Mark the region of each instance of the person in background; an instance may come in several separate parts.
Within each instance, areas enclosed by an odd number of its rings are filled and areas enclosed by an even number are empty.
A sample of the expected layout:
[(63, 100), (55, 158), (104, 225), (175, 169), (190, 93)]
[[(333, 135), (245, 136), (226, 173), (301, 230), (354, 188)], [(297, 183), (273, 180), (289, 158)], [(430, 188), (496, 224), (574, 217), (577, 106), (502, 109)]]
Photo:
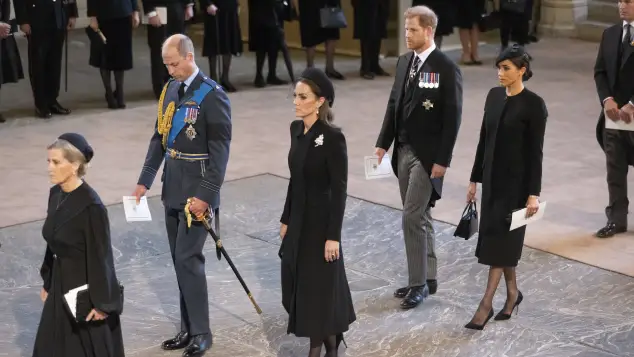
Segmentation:
[[(89, 64), (99, 69), (105, 91), (106, 103), (110, 109), (125, 108), (124, 91), (124, 71), (132, 69), (133, 65), (132, 29), (138, 27), (140, 22), (138, 0), (87, 0), (87, 14), (90, 18), (90, 29), (95, 33), (90, 36), (91, 40)], [(96, 31), (101, 31), (106, 41), (104, 45), (100, 36), (95, 36)], [(112, 87), (112, 76), (114, 72), (115, 91)]]
[[(120, 317), (123, 307), (123, 288), (119, 283), (115, 270), (108, 212), (98, 194), (83, 180), (87, 167), (94, 155), (93, 149), (82, 135), (75, 133), (65, 133), (48, 147), (48, 174), (52, 185), (49, 195), (47, 216), (42, 229), (42, 234), (46, 243), (46, 250), (40, 273), (43, 280), (40, 297), (44, 304), (36, 335), (32, 357), (64, 356), (73, 357), (125, 357)], [(85, 317), (77, 311), (77, 318), (82, 317), (79, 321), (69, 313), (64, 296), (68, 291), (86, 285), (90, 303), (92, 307)]]
[(326, 349), (325, 357), (337, 357), (339, 344), (343, 341), (343, 334), (356, 319), (354, 308), (345, 270), (341, 240), (342, 227), (347, 197), (348, 161), (345, 136), (340, 129), (333, 126), (332, 122), (334, 118), (332, 111), (335, 95), (333, 84), (322, 71), (316, 68), (307, 68), (301, 75), (295, 87), (294, 95), (295, 114), (300, 120), (293, 121), (290, 126), (291, 146), (288, 157), (290, 180), (281, 220), (280, 236), (283, 242), (279, 252), (281, 259), (282, 304), (289, 315), (287, 332), (297, 336), (310, 338), (309, 357), (320, 357), (323, 343)]
[(482, 197), (478, 240), (475, 253), (479, 263), (489, 266), (487, 286), (478, 308), (470, 322), (464, 326), (469, 329), (482, 330), (494, 314), (493, 298), (503, 274), (506, 283), (507, 297), (504, 306), (495, 317), (495, 320), (507, 320), (524, 299), (517, 285), (516, 268), (521, 257), (526, 226), (510, 230), (510, 217), (513, 211), (526, 208), (527, 218), (539, 211), (542, 173), (543, 144), (548, 113), (543, 98), (526, 88), (523, 83), (532, 77), (529, 54), (520, 46), (516, 45), (502, 52), (496, 60), (500, 87), (494, 87), (488, 93), (484, 107), (484, 116), (467, 194), (467, 202), (475, 202), (478, 182), (482, 184)]
[(29, 51), (28, 59), (29, 65), (29, 75), (34, 97), (36, 116), (43, 119), (50, 119), (53, 114), (60, 115), (67, 115), (72, 112), (58, 103), (61, 78), (63, 48), (67, 31), (74, 28), (78, 12), (76, 1), (24, 0), (13, 0), (16, 18), (22, 32), (27, 35)]
[[(278, 77), (276, 71), (278, 54), (281, 50), (285, 56), (289, 56), (286, 44), (284, 31), (283, 6), (290, 6), (288, 0), (285, 5), (280, 3), (287, 0), (249, 0), (248, 4), (249, 12), (249, 50), (256, 53), (256, 74), (254, 82), (254, 86), (260, 88), (270, 85), (283, 85), (289, 83)], [(265, 81), (263, 70), (264, 63), (268, 56), (268, 73)]]
[(482, 65), (478, 52), (479, 42), (479, 35), (480, 33), (478, 23), (480, 20), (485, 8), (485, 0), (459, 0), (455, 11), (456, 17), (456, 24), (459, 28), (460, 40), (462, 47), (461, 65)]
[[(169, 80), (170, 76), (163, 61), (162, 54), (162, 46), (165, 39), (174, 34), (185, 33), (186, 29), (185, 22), (190, 20), (194, 15), (194, 0), (141, 0), (144, 12), (147, 17), (147, 39), (150, 50), (150, 56), (151, 72), (153, 92), (158, 101), (165, 83)], [(162, 20), (158, 13), (164, 9), (166, 14), (166, 19)], [(108, 1), (106, 0), (97, 0), (100, 1)]]
[[(201, 5), (206, 12), (204, 28), (203, 56), (208, 57), (210, 72), (210, 77), (217, 82), (228, 92), (234, 92), (237, 90), (229, 80), (229, 75), (233, 56), (239, 55), (243, 52), (243, 48), (239, 18), (239, 5), (237, 0), (202, 0)], [(218, 58), (220, 55), (222, 59), (222, 65), (221, 72), (218, 74)]]
[(455, 24), (455, 17), (458, 7), (457, 0), (412, 0), (412, 6), (416, 6), (420, 5), (427, 6), (435, 12), (438, 18), (438, 24), (434, 39), (435, 44), (438, 49), (442, 48), (443, 37), (447, 36), (453, 33), (453, 28)]
[(374, 79), (375, 76), (390, 76), (379, 64), (381, 45), (382, 39), (387, 38), (387, 27), (389, 12), (389, 0), (372, 0), (368, 1), (362, 0), (352, 0), (352, 5), (354, 8), (354, 38), (360, 40), (361, 58), (361, 65), (360, 74), (362, 78), (369, 79)]
[(511, 5), (504, 5), (509, 4), (509, 0), (501, 0), (500, 5), (500, 11), (501, 19), (500, 30), (501, 52), (507, 48), (510, 40), (515, 41), (518, 45), (523, 46), (527, 45), (529, 41), (530, 22), (533, 16), (533, 0), (526, 0), (525, 5), (523, 9), (516, 9)]
[[(15, 22), (10, 20), (10, 0), (0, 0), (0, 87), (4, 84), (11, 83), (15, 83), (24, 78), (22, 63), (16, 41), (12, 34)], [(0, 123), (7, 121), (0, 112)]]

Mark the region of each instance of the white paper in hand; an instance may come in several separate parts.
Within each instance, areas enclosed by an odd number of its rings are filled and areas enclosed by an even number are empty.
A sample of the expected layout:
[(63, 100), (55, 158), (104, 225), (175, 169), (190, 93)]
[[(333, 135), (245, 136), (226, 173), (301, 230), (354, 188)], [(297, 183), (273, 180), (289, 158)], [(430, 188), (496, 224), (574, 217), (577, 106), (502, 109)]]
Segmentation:
[(365, 174), (366, 180), (374, 179), (378, 179), (382, 178), (391, 177), (393, 173), (390, 161), (390, 158), (388, 154), (385, 154), (382, 160), (380, 165), (379, 165), (377, 156), (365, 156), (364, 159)]
[(627, 123), (623, 122), (625, 121), (619, 120), (615, 122), (610, 119), (609, 119), (606, 114), (605, 119), (605, 128), (608, 129), (612, 129), (630, 131), (634, 131), (634, 120), (629, 123)]
[(518, 228), (530, 223), (534, 222), (543, 218), (544, 212), (547, 206), (547, 202), (541, 202), (538, 211), (532, 216), (526, 219), (526, 214), (527, 208), (520, 210), (516, 211), (512, 213), (511, 223), (510, 230), (511, 231)]
[(123, 196), (123, 203), (126, 219), (129, 222), (148, 221), (152, 221), (151, 215), (147, 201), (147, 197), (141, 197), (140, 202), (137, 206), (136, 202), (136, 198), (133, 196)]
[(80, 292), (88, 289), (88, 284), (72, 289), (65, 294), (64, 298), (74, 318), (76, 318), (76, 308), (77, 294)]

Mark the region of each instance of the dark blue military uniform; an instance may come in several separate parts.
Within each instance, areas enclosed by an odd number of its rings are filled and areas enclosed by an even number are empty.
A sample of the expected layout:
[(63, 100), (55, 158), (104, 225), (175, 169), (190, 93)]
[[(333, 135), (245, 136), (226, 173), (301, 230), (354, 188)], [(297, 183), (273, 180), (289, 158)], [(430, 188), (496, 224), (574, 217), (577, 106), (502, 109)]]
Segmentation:
[(213, 210), (219, 207), (219, 192), (224, 179), (228, 160), (232, 128), (230, 102), (225, 92), (211, 79), (199, 72), (187, 89), (180, 101), (177, 95), (182, 82), (169, 81), (163, 90), (162, 99), (159, 103), (162, 115), (166, 120), (171, 114), (170, 106), (174, 108), (170, 130), (163, 118), (159, 118), (154, 134), (151, 139), (148, 151), (138, 184), (150, 188), (161, 164), (166, 159), (162, 176), (163, 187), (161, 196), (166, 210), (166, 225), (169, 243), (180, 291), (181, 319), (181, 330), (192, 336), (209, 334), (208, 297), (204, 265), (205, 259), (202, 251), (208, 233), (200, 222), (194, 222), (188, 230), (183, 210), (188, 198), (194, 197), (208, 203)]

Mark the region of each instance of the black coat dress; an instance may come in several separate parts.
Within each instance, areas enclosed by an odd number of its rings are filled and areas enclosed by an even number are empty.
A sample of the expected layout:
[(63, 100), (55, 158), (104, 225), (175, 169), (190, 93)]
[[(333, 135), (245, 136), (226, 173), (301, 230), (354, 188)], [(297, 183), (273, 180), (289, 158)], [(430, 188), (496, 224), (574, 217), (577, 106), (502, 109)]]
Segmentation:
[[(41, 273), (48, 296), (45, 301), (33, 351), (33, 357), (125, 357), (119, 315), (123, 308), (118, 281), (116, 277), (111, 246), (108, 215), (105, 207), (97, 194), (86, 182), (82, 185), (70, 193), (64, 193), (59, 186), (54, 186), (50, 191), (47, 216), (42, 231), (47, 247)], [(89, 295), (93, 307), (109, 315), (105, 320), (78, 324), (65, 304), (64, 295), (71, 289), (88, 284)]]
[(353, 36), (355, 39), (366, 40), (378, 40), (387, 38), (387, 24), (390, 11), (389, 0), (353, 0), (352, 3), (354, 12), (354, 27)]
[(283, 39), (283, 22), (280, 18), (278, 11), (278, 0), (248, 0), (249, 16), (249, 50), (253, 52), (263, 52), (274, 51), (279, 49), (280, 40)]
[(482, 196), (479, 235), (476, 250), (479, 263), (499, 267), (515, 267), (521, 256), (526, 226), (510, 231), (510, 216), (513, 211), (525, 208), (529, 195), (539, 196), (541, 189), (543, 146), (546, 122), (548, 114), (543, 98), (527, 89), (514, 96), (507, 98), (505, 88), (499, 87), (490, 90), (486, 100), (484, 116), (474, 164), (471, 175), (471, 182), (482, 182)]
[(325, 7), (340, 7), (340, 0), (298, 0), (300, 33), (302, 47), (307, 48), (314, 47), (329, 40), (338, 40), (340, 37), (340, 29), (322, 28), (320, 24), (320, 10)]
[[(14, 36), (8, 36), (7, 38), (0, 40), (0, 85), (7, 83), (15, 83), (24, 78), (23, 69), (19, 52)], [(11, 0), (0, 0), (0, 22), (10, 23), (14, 26), (11, 32), (16, 32), (18, 24), (10, 20), (10, 12)]]
[[(412, 0), (412, 6), (425, 5), (434, 11), (438, 18), (438, 23), (436, 31), (436, 36), (445, 36), (453, 33), (453, 29), (456, 24), (456, 18), (458, 14), (462, 14), (467, 8), (471, 8), (471, 4), (462, 4), (458, 7), (458, 3), (463, 0)], [(477, 2), (482, 0), (464, 0), (470, 2)]]
[(288, 332), (300, 337), (320, 338), (345, 332), (356, 319), (345, 270), (343, 250), (340, 244), (340, 258), (330, 263), (326, 261), (324, 256), (326, 240), (341, 241), (341, 233), (347, 195), (347, 153), (345, 137), (340, 130), (318, 120), (305, 135), (303, 121), (299, 120), (291, 124), (291, 146), (288, 159), (291, 177), (281, 222), (289, 226), (280, 248), (282, 281), (282, 302), (289, 315)]
[[(243, 53), (243, 47), (238, 9), (239, 5), (237, 0), (200, 0), (202, 10), (205, 14), (204, 29), (203, 56), (228, 55), (238, 55)], [(206, 13), (207, 7), (213, 4), (219, 9), (214, 17)]]
[(138, 0), (87, 0), (87, 15), (90, 17), (96, 17), (98, 22), (99, 28), (106, 39), (105, 45), (101, 39), (92, 29), (88, 28), (86, 30), (90, 40), (90, 51), (89, 64), (94, 67), (106, 70), (119, 71), (129, 70), (133, 68), (132, 19), (132, 15), (134, 11), (139, 11)]

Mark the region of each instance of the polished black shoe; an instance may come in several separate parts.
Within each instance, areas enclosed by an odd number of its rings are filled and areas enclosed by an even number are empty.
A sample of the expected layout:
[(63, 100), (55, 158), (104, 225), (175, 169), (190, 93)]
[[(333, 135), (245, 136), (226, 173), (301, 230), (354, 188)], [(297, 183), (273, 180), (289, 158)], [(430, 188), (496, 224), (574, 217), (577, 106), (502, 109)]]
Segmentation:
[(421, 303), (429, 296), (429, 290), (426, 284), (422, 286), (411, 287), (409, 291), (400, 304), (401, 308), (405, 309), (409, 309), (417, 307)]
[(256, 75), (256, 77), (254, 81), (254, 86), (257, 88), (261, 88), (266, 87), (266, 81), (265, 81), (263, 76), (261, 75)]
[(465, 325), (464, 327), (468, 329), (477, 330), (483, 330), (485, 326), (492, 317), (493, 317), (494, 313), (493, 309), (491, 309), (486, 319), (483, 324), (476, 324), (472, 321)]
[(504, 309), (499, 312), (495, 317), (494, 320), (499, 321), (508, 320), (510, 319), (513, 312), (516, 308), (516, 315), (519, 311), (519, 306), (523, 300), (523, 296), (521, 292), (521, 291), (518, 290), (518, 295), (512, 309), (511, 308), (511, 313), (507, 314), (508, 313), (504, 313)]
[(339, 72), (333, 69), (326, 69), (325, 72), (328, 78), (340, 80), (345, 80), (345, 76)]
[(276, 76), (268, 76), (266, 82), (270, 85), (284, 85), (288, 84), (288, 82), (284, 80), (283, 80)]
[(372, 71), (376, 76), (383, 76), (387, 77), (391, 75), (383, 69), (384, 68), (378, 67)]
[(63, 107), (58, 103), (56, 102), (50, 106), (49, 109), (52, 114), (61, 115), (69, 115), (71, 112), (71, 110)]
[(50, 119), (52, 116), (52, 114), (50, 110), (46, 109), (40, 109), (36, 108), (35, 111), (36, 116), (43, 119)]
[(188, 333), (181, 331), (174, 338), (167, 340), (162, 343), (162, 349), (167, 350), (176, 350), (186, 348), (189, 344), (191, 339)]
[(429, 289), (429, 294), (431, 295), (435, 294), (437, 290), (438, 284), (436, 279), (429, 279), (431, 280), (426, 280), (426, 283)]
[(236, 87), (234, 87), (232, 83), (227, 80), (223, 80), (225, 81), (221, 81), (220, 85), (223, 87), (226, 92), (231, 93), (235, 92), (237, 91)]
[(410, 289), (410, 287), (404, 287), (397, 289), (394, 293), (394, 297), (399, 298), (405, 298), (405, 297), (408, 293)]
[(607, 238), (612, 237), (617, 234), (626, 232), (627, 231), (627, 227), (618, 226), (614, 223), (610, 222), (608, 222), (606, 226), (598, 230), (595, 235), (598, 238)]
[(210, 349), (212, 345), (212, 335), (197, 335), (192, 338), (191, 343), (187, 347), (183, 353), (182, 357), (199, 357), (204, 355), (206, 351)]

